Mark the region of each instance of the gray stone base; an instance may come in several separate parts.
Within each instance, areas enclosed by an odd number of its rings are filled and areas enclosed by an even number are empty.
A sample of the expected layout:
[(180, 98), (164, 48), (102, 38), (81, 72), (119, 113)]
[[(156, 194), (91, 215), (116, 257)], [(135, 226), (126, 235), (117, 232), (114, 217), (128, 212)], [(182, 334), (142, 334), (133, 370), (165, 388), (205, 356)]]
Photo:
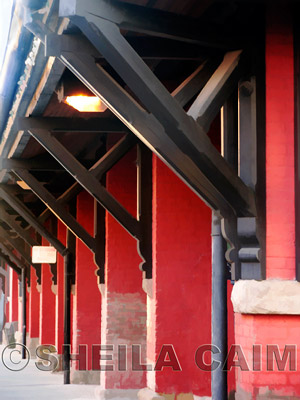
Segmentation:
[(58, 373), (63, 372), (62, 369), (62, 355), (60, 354), (55, 354), (56, 358), (57, 356), (58, 362), (58, 367), (53, 371), (51, 372), (54, 373)]
[(102, 389), (100, 386), (95, 392), (96, 398), (100, 400), (173, 400), (176, 398), (180, 400), (211, 400), (211, 397), (207, 396), (197, 396), (192, 393), (170, 394), (159, 394), (148, 388), (136, 389)]
[[(300, 396), (288, 395), (277, 395), (273, 393), (273, 391), (263, 388), (259, 389), (258, 387), (257, 391), (261, 392), (254, 396), (256, 400), (300, 400)], [(235, 396), (235, 400), (251, 400), (254, 398), (252, 394), (247, 392), (246, 392), (240, 388), (238, 388)]]
[(27, 347), (30, 353), (31, 358), (36, 358), (36, 350), (39, 345), (39, 338), (28, 338), (27, 341)]
[(103, 400), (138, 400), (138, 395), (139, 389), (125, 389), (127, 390), (121, 389), (101, 389), (101, 387), (99, 387), (95, 392), (96, 399)]
[(74, 384), (85, 384), (96, 385), (100, 385), (100, 371), (85, 371), (73, 370), (72, 368), (70, 375), (71, 383)]
[(18, 322), (16, 321), (12, 322), (9, 322), (5, 323), (4, 330), (4, 334), (2, 339), (3, 339), (2, 343), (6, 346), (9, 344), (17, 342), (16, 341), (15, 332), (17, 331), (18, 327)]
[(231, 299), (233, 304), (234, 312), (245, 314), (271, 314), (294, 315), (300, 315), (300, 283), (295, 281), (281, 280), (266, 280), (262, 281), (248, 280), (239, 280), (234, 285), (232, 292)]
[(144, 388), (138, 391), (138, 400), (175, 400), (175, 398), (178, 400), (211, 400), (211, 397), (207, 396), (197, 396), (192, 393), (162, 394), (157, 393), (152, 390), (148, 388)]

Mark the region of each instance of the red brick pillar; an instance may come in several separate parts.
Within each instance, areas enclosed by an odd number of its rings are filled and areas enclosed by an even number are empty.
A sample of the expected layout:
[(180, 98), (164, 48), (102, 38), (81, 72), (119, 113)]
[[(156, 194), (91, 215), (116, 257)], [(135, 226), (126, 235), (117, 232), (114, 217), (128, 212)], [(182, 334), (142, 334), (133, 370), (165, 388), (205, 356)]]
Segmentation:
[[(55, 345), (55, 310), (56, 304), (55, 299), (55, 295), (53, 291), (53, 287), (52, 275), (49, 264), (42, 264), (41, 282), (40, 305), (40, 333), (39, 335), (41, 344), (48, 344)], [(42, 237), (42, 245), (49, 246), (48, 242)]]
[[(55, 317), (55, 345), (57, 349), (58, 354), (62, 354), (62, 346), (64, 343), (64, 258), (58, 252), (57, 257), (57, 292), (55, 300), (56, 300)], [(60, 242), (66, 245), (66, 227), (62, 222), (58, 220), (57, 225), (57, 237)]]
[[(266, 30), (266, 256), (267, 282), (239, 282), (235, 285), (233, 298), (236, 310), (235, 323), (236, 343), (242, 347), (247, 363), (236, 368), (237, 376), (237, 399), (298, 399), (300, 395), (299, 372), (300, 363), (296, 363), (294, 357), (297, 352), (295, 346), (299, 349), (300, 325), (300, 316), (291, 314), (300, 314), (299, 306), (295, 306), (295, 301), (300, 295), (300, 286), (295, 280), (295, 168), (294, 111), (294, 60), (293, 25), (292, 16), (287, 4), (277, 3), (268, 8)], [(286, 356), (286, 363), (280, 360)], [(299, 373), (292, 371), (295, 367)], [(300, 354), (298, 350), (298, 361)]]
[[(147, 386), (156, 392), (171, 395), (189, 394), (190, 399), (193, 395), (202, 396), (210, 396), (210, 373), (202, 371), (198, 368), (195, 362), (195, 356), (198, 346), (211, 343), (211, 210), (169, 169), (158, 158), (154, 157), (153, 174), (153, 298), (148, 297), (148, 362), (155, 366), (157, 362), (156, 370), (147, 373)], [(176, 364), (173, 357), (172, 366), (161, 367), (164, 357), (165, 345), (171, 345), (180, 365), (180, 371), (176, 371)]]
[(28, 346), (31, 352), (31, 354), (35, 354), (36, 347), (39, 343), (39, 320), (40, 298), (40, 294), (37, 285), (38, 287), (36, 271), (31, 265), (30, 284), (29, 302), (28, 321), (29, 337)]
[[(78, 239), (76, 239), (76, 271), (75, 294), (73, 298), (73, 334), (72, 353), (78, 353), (79, 349), (79, 345), (87, 345), (88, 362), (86, 371), (80, 371), (78, 363), (72, 363), (71, 379), (72, 383), (77, 383), (100, 384), (100, 375), (99, 371), (92, 371), (92, 345), (100, 345), (101, 337), (101, 294), (98, 285), (96, 273), (97, 267), (94, 262), (94, 254)], [(92, 235), (94, 235), (94, 199), (86, 192), (81, 192), (77, 198), (77, 221)]]
[[(146, 375), (144, 371), (132, 371), (132, 359), (131, 354), (132, 344), (141, 345), (141, 358), (145, 363), (146, 355), (146, 295), (142, 289), (142, 274), (139, 268), (141, 260), (137, 252), (137, 243), (113, 217), (107, 214), (106, 225), (106, 254), (105, 277), (105, 288), (102, 300), (102, 324), (101, 345), (112, 345), (114, 349), (101, 354), (112, 357), (112, 361), (101, 361), (101, 364), (114, 366), (114, 371), (101, 371), (101, 386), (106, 389), (133, 389), (145, 387), (146, 381)], [(136, 216), (136, 151), (132, 151), (123, 158), (107, 175), (107, 188), (122, 204), (132, 215)], [(118, 345), (127, 345), (127, 366), (126, 371), (122, 370), (118, 371), (118, 362), (122, 357), (118, 357)]]

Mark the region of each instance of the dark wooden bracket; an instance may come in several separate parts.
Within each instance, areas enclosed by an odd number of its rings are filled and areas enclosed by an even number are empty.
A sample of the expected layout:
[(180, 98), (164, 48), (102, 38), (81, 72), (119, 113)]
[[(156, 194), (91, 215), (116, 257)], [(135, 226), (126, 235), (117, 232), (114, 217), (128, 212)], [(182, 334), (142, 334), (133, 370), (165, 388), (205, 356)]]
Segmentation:
[(26, 269), (26, 273), (27, 287), (30, 288), (31, 286), (31, 269), (29, 265)]
[(0, 247), (2, 254), (6, 255), (7, 259), (10, 260), (12, 264), (11, 266), (14, 270), (14, 266), (16, 265), (18, 269), (18, 270), (15, 271), (20, 275), (22, 269), (25, 268), (26, 268), (26, 266), (22, 261), (22, 260), (17, 257), (13, 252), (13, 251), (6, 246), (2, 240), (0, 240)]
[(35, 239), (31, 236), (29, 231), (22, 228), (18, 222), (16, 221), (14, 217), (7, 212), (3, 206), (0, 206), (0, 219), (3, 221), (15, 232), (30, 246), (37, 246), (39, 245)]
[[(37, 285), (41, 285), (42, 281), (42, 265), (40, 264), (32, 264), (32, 265), (36, 272), (37, 280)], [(37, 241), (38, 245), (41, 245), (42, 241), (42, 239), (41, 235), (37, 232), (36, 233), (36, 243)]]
[(25, 249), (25, 243), (23, 239), (17, 238), (12, 238), (8, 231), (6, 231), (1, 225), (0, 228), (0, 240), (4, 240), (10, 244), (19, 254), (25, 261), (26, 263), (30, 265), (31, 264), (31, 260), (30, 255)]

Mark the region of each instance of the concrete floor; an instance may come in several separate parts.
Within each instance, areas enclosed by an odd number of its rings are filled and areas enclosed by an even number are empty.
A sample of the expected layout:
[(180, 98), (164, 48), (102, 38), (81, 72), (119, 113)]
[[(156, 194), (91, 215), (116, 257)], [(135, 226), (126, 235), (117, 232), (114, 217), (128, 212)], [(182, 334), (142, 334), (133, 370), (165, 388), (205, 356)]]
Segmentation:
[[(35, 365), (35, 360), (30, 360), (28, 365), (22, 370), (20, 370), (24, 365), (25, 360), (21, 360), (20, 355), (16, 352), (10, 355), (11, 350), (6, 350), (3, 355), (4, 346), (0, 346), (0, 400), (6, 400), (10, 399), (17, 400), (33, 400), (37, 399), (48, 400), (62, 400), (101, 399), (101, 387), (92, 385), (63, 385), (63, 374), (40, 371)], [(14, 370), (13, 372), (5, 366), (5, 364)], [(9, 360), (11, 356), (14, 363)]]

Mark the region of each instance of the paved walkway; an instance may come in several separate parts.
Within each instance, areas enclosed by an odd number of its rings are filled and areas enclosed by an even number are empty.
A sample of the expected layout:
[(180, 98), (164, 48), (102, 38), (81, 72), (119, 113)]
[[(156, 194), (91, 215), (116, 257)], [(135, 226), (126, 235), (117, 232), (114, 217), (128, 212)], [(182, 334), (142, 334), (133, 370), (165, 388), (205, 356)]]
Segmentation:
[[(35, 365), (35, 360), (30, 360), (27, 366), (23, 370), (19, 371), (28, 361), (22, 360), (18, 353), (10, 354), (11, 350), (6, 350), (3, 355), (4, 346), (0, 346), (0, 400), (7, 400), (11, 399), (16, 400), (33, 400), (37, 399), (48, 400), (63, 400), (100, 399), (99, 395), (101, 390), (100, 386), (88, 385), (63, 385), (63, 374), (40, 371)], [(10, 368), (16, 370), (14, 371), (7, 368), (5, 364)]]

